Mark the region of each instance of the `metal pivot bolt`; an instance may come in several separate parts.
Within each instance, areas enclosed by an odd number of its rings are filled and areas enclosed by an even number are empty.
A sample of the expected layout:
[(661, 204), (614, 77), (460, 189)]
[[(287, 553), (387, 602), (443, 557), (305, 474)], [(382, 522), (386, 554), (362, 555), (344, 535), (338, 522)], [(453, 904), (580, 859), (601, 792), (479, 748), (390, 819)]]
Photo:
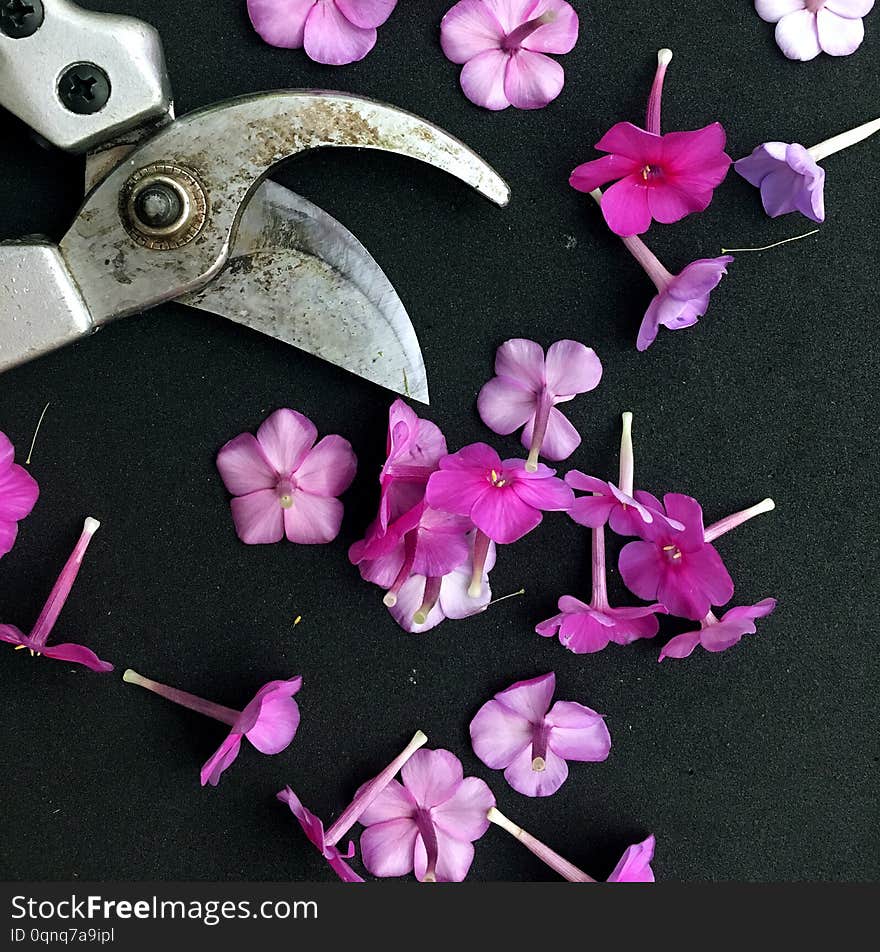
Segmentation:
[(58, 83), (58, 95), (65, 108), (78, 115), (89, 115), (99, 112), (108, 102), (111, 92), (109, 77), (100, 67), (89, 63), (80, 63), (66, 68)]
[(137, 243), (154, 250), (173, 250), (190, 242), (199, 234), (207, 218), (208, 210), (206, 194), (203, 187), (194, 173), (181, 167), (166, 163), (149, 166), (134, 173), (123, 187), (120, 199), (120, 215), (127, 232)]
[(0, 32), (13, 39), (22, 39), (33, 35), (41, 26), (44, 20), (44, 10), (41, 0), (0, 0)]

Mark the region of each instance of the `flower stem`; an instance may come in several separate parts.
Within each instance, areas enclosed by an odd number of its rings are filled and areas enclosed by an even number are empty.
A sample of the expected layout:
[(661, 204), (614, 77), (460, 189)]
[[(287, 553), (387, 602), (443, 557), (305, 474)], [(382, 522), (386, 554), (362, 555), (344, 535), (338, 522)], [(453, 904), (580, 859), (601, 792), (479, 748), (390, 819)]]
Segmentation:
[(171, 701), (196, 712), (212, 718), (233, 727), (240, 715), (239, 711), (211, 702), (184, 691), (167, 686), (142, 676), (131, 669), (127, 669), (123, 675), (123, 680), (128, 683), (138, 685)]
[(605, 610), (609, 607), (607, 591), (606, 557), (604, 525), (592, 529), (592, 607), (600, 611)]
[(468, 597), (473, 598), (479, 598), (482, 592), (484, 568), (489, 548), (490, 540), (488, 536), (480, 530), (476, 530), (476, 534), (474, 538), (473, 557), (473, 569), (471, 581), (468, 590)]
[(42, 610), (30, 634), (30, 638), (39, 645), (45, 645), (50, 634), (69, 595), (82, 563), (84, 555), (94, 534), (100, 526), (100, 521), (90, 517), (85, 520), (81, 535), (54, 585)]
[(665, 74), (673, 55), (671, 50), (665, 48), (658, 51), (658, 63), (648, 103), (646, 129), (650, 133), (661, 136), (661, 101)]
[(880, 117), (822, 142), (808, 149), (811, 156), (817, 163), (829, 156), (861, 141), (880, 131)]
[(569, 882), (595, 883), (595, 880), (524, 830), (512, 822), (493, 806), (486, 814), (489, 821), (503, 829), (522, 842), (526, 848)]
[(416, 531), (409, 531), (404, 538), (404, 558), (400, 569), (392, 585), (383, 598), (383, 603), (390, 608), (396, 605), (399, 592), (410, 576), (415, 558), (418, 537)]
[(381, 773), (365, 784), (342, 814), (326, 831), (324, 839), (325, 846), (335, 846), (358, 820), (363, 813), (377, 798), (416, 751), (427, 743), (427, 736), (421, 731), (417, 731), (407, 746)]
[(538, 401), (529, 454), (525, 466), (527, 472), (536, 472), (538, 468), (538, 461), (549, 421), (550, 412), (553, 406), (553, 401), (546, 387), (543, 387)]
[(429, 810), (421, 808), (417, 810), (415, 820), (426, 851), (426, 870), (422, 882), (436, 883), (436, 869), (439, 851), (438, 846), (437, 832)]
[(522, 24), (505, 37), (502, 43), (502, 48), (509, 51), (513, 51), (519, 49), (524, 40), (542, 26), (554, 22), (557, 16), (555, 11), (549, 10), (539, 16), (528, 21)]
[(767, 498), (753, 506), (735, 513), (716, 522), (705, 528), (704, 533), (705, 542), (712, 542), (719, 537), (737, 527), (755, 516), (772, 511), (775, 507), (775, 503), (771, 498)]
[(418, 625), (425, 624), (431, 612), (436, 605), (439, 598), (442, 579), (439, 575), (426, 578), (422, 604), (413, 615), (413, 622)]
[(632, 423), (633, 413), (628, 411), (622, 414), (622, 427), (619, 462), (619, 488), (624, 493), (632, 498), (634, 489), (634, 454), (632, 436)]

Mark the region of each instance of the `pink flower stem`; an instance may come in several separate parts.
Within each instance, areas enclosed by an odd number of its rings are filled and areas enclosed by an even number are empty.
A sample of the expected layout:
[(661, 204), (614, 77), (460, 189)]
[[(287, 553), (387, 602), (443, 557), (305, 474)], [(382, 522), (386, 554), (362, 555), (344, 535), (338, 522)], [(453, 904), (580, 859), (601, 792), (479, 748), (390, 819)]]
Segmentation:
[(427, 736), (421, 731), (417, 731), (407, 746), (384, 770), (362, 787), (351, 803), (325, 833), (324, 841), (325, 847), (336, 845), (354, 825), (360, 817), (385, 789), (416, 751), (427, 743)]
[(391, 477), (396, 480), (411, 481), (422, 481), (426, 482), (434, 470), (428, 467), (403, 464), (391, 464), (385, 468), (385, 475)]
[(513, 51), (518, 50), (521, 46), (522, 42), (538, 29), (543, 26), (553, 22), (556, 18), (557, 14), (552, 10), (546, 12), (539, 16), (524, 23), (508, 34), (502, 42), (502, 49), (509, 51)]
[(418, 537), (416, 531), (409, 531), (404, 538), (404, 559), (401, 567), (391, 587), (386, 593), (383, 599), (384, 604), (390, 608), (396, 605), (399, 592), (412, 573), (412, 569), (415, 558)]
[(142, 687), (170, 701), (231, 726), (234, 726), (240, 715), (239, 711), (208, 701), (187, 692), (167, 686), (147, 678), (143, 677), (133, 670), (129, 669), (123, 673), (123, 680)]
[(482, 592), (484, 568), (488, 553), (490, 541), (489, 537), (480, 530), (476, 530), (474, 541), (473, 560), (473, 571), (471, 581), (468, 590), (468, 596), (472, 598), (479, 598)]
[(487, 812), (487, 818), (494, 824), (502, 828), (519, 840), (526, 848), (569, 882), (595, 883), (595, 880), (524, 830), (515, 824), (494, 807)]
[(413, 616), (413, 622), (418, 625), (424, 624), (427, 620), (429, 615), (436, 605), (439, 599), (442, 577), (438, 576), (426, 578), (422, 604)]
[(552, 398), (546, 387), (542, 387), (541, 393), (538, 402), (529, 454), (525, 466), (527, 472), (536, 472), (538, 468), (538, 461), (541, 449), (545, 438), (551, 410), (553, 406)]
[(90, 517), (85, 520), (81, 535), (55, 583), (43, 608), (30, 634), (30, 638), (38, 645), (44, 646), (69, 595), (82, 563), (84, 555), (94, 534), (101, 525), (98, 521)]
[(426, 869), (422, 882), (436, 882), (436, 868), (438, 856), (438, 844), (436, 830), (429, 810), (421, 808), (417, 810), (415, 820), (424, 844), (427, 856)]
[(661, 49), (658, 53), (658, 63), (648, 103), (646, 129), (650, 133), (661, 136), (661, 103), (664, 80), (667, 68), (672, 58), (672, 51), (668, 49)]
[(712, 542), (719, 537), (737, 527), (755, 516), (771, 511), (776, 508), (773, 499), (767, 498), (751, 507), (733, 514), (720, 520), (705, 528), (704, 533), (704, 538), (707, 543)]
[(604, 525), (592, 529), (592, 608), (601, 611), (608, 609), (609, 605), (607, 591), (606, 556)]
[(628, 411), (622, 414), (622, 430), (619, 460), (619, 487), (623, 493), (632, 497), (634, 489), (634, 456), (632, 436), (632, 424), (633, 414)]
[(532, 758), (531, 769), (536, 772), (543, 772), (546, 768), (546, 757), (549, 738), (550, 726), (543, 722), (534, 728), (532, 743)]

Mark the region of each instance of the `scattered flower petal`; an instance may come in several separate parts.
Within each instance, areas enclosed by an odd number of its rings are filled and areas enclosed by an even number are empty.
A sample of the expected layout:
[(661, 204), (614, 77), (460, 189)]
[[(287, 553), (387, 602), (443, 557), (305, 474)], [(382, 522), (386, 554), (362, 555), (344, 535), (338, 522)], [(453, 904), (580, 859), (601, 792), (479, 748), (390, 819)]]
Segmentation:
[(787, 58), (802, 61), (812, 60), (822, 51), (833, 56), (846, 56), (856, 51), (864, 39), (864, 25), (861, 19), (872, 10), (875, 0), (755, 0), (756, 11), (764, 21), (776, 24), (776, 42)]
[(668, 657), (679, 659), (688, 657), (698, 645), (711, 652), (721, 652), (738, 643), (745, 634), (756, 634), (755, 619), (769, 615), (775, 609), (777, 602), (772, 598), (767, 598), (751, 606), (738, 606), (729, 610), (719, 619), (710, 611), (702, 621), (700, 630), (681, 634), (671, 639), (662, 649), (658, 661)]
[(0, 559), (13, 548), (18, 532), (18, 523), (28, 516), (33, 509), (39, 495), (39, 488), (37, 483), (23, 467), (14, 463), (14, 446), (4, 433), (0, 432)]

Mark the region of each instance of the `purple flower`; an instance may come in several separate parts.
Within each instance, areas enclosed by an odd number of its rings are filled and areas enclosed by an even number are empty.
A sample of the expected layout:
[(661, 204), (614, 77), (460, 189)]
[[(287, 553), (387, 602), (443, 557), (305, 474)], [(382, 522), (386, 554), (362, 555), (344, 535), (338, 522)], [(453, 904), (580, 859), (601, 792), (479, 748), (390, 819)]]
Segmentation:
[[(611, 642), (621, 645), (627, 645), (638, 639), (655, 637), (660, 627), (655, 613), (665, 613), (665, 606), (659, 603), (644, 606), (624, 607), (597, 606), (595, 595), (591, 604), (586, 604), (571, 596), (562, 596), (558, 602), (559, 613), (536, 626), (536, 632), (544, 637), (552, 637), (557, 634), (562, 645), (576, 654), (593, 653), (603, 650)], [(593, 532), (603, 532), (599, 529)]]
[(825, 220), (824, 195), (825, 170), (811, 157), (809, 150), (798, 144), (788, 144), (781, 142), (768, 142), (756, 148), (749, 156), (737, 161), (734, 166), (736, 171), (752, 185), (760, 188), (763, 206), (769, 217), (775, 217), (796, 211), (819, 224)]
[(597, 528), (609, 524), (615, 533), (627, 536), (640, 534), (643, 526), (662, 516), (652, 504), (654, 497), (642, 491), (636, 491), (634, 495), (629, 495), (614, 484), (588, 475), (573, 469), (566, 474), (565, 482), (574, 489), (589, 494), (577, 498), (568, 513), (571, 519), (584, 527)]
[(12, 549), (17, 536), (18, 523), (31, 513), (39, 495), (39, 486), (30, 474), (19, 465), (14, 463), (14, 446), (4, 433), (0, 432), (0, 559)]
[(123, 680), (144, 688), (168, 700), (228, 725), (232, 729), (227, 737), (201, 769), (201, 785), (217, 786), (221, 775), (236, 759), (240, 751), (242, 738), (246, 737), (255, 748), (265, 754), (277, 754), (286, 749), (295, 737), (300, 721), (299, 708), (293, 697), (302, 687), (302, 678), (298, 676), (285, 681), (277, 680), (264, 684), (242, 712), (226, 707), (144, 677), (129, 668), (124, 672)]
[(550, 708), (555, 686), (555, 674), (551, 673), (530, 680), (518, 682), (497, 694), (480, 708), (469, 726), (474, 752), (491, 769), (504, 769), (504, 777), (513, 789), (526, 796), (542, 797), (554, 794), (568, 778), (567, 760), (593, 762), (606, 760), (610, 751), (611, 739), (602, 715), (576, 702), (558, 701)]
[(420, 882), (462, 882), (466, 877), (474, 857), (473, 843), (488, 830), (487, 812), (495, 803), (494, 795), (482, 780), (472, 777), (464, 778), (460, 761), (449, 750), (419, 750), (401, 770), (402, 784), (393, 780), (361, 815), (360, 821), (366, 828), (360, 842), (364, 865), (372, 874), (382, 878), (403, 876), (413, 871)]
[(738, 643), (744, 635), (756, 633), (755, 619), (769, 615), (775, 609), (777, 602), (772, 598), (767, 598), (751, 606), (738, 606), (726, 611), (720, 620), (710, 611), (702, 621), (700, 630), (684, 633), (673, 638), (662, 648), (658, 661), (668, 657), (679, 659), (688, 657), (699, 643), (709, 652), (721, 652)]
[(345, 65), (362, 59), (374, 48), (377, 38), (377, 28), (386, 21), (395, 8), (397, 0), (248, 0), (248, 13), (255, 29), (269, 45), (285, 48), (304, 48), (307, 55), (316, 62), (328, 65)]
[(756, 11), (764, 21), (776, 24), (775, 38), (778, 45), (788, 59), (804, 61), (811, 60), (823, 51), (832, 56), (851, 55), (861, 44), (864, 37), (863, 17), (874, 7), (874, 0), (755, 0)]
[(319, 851), (339, 878), (345, 882), (363, 882), (363, 879), (345, 862), (354, 856), (355, 850), (354, 843), (350, 842), (345, 853), (341, 852), (337, 845), (374, 802), (381, 796), (397, 774), (427, 741), (427, 737), (418, 730), (408, 745), (386, 768), (360, 788), (349, 805), (332, 825), (325, 831), (323, 822), (305, 807), (289, 786), (277, 794), (277, 799), (287, 804), (309, 840)]
[[(488, 811), (488, 820), (512, 835), (522, 843), (526, 848), (569, 882), (593, 883), (598, 882), (506, 817), (496, 807)], [(652, 861), (655, 847), (655, 838), (651, 835), (641, 843), (628, 847), (606, 882), (613, 883), (639, 882), (643, 883), (654, 882), (654, 874), (650, 865)]]
[(683, 530), (675, 530), (664, 520), (655, 520), (643, 530), (644, 539), (628, 543), (620, 553), (619, 567), (624, 583), (639, 598), (659, 601), (673, 615), (697, 620), (704, 617), (712, 606), (726, 603), (733, 595), (733, 582), (716, 549), (705, 540), (701, 507), (693, 497), (673, 493), (664, 495), (665, 514), (683, 525)]
[(570, 52), (577, 40), (579, 27), (578, 17), (571, 5), (563, 0), (460, 0), (446, 14), (441, 23), (441, 45), (448, 60), (463, 65), (460, 80), (464, 94), (475, 104), (491, 110), (502, 110), (511, 105), (524, 110), (544, 107), (559, 95), (564, 85), (564, 71), (558, 63), (545, 54), (564, 54)]
[(598, 387), (602, 374), (601, 362), (593, 350), (576, 341), (564, 340), (552, 344), (545, 355), (539, 344), (530, 340), (514, 339), (503, 343), (496, 352), (495, 377), (482, 387), (478, 399), (478, 411), (483, 422), (497, 434), (508, 435), (523, 426), (522, 445), (530, 451), (525, 469), (536, 472), (539, 454), (556, 461), (568, 458), (581, 443), (581, 438), (574, 426), (555, 406)]
[(79, 644), (67, 643), (50, 646), (46, 644), (79, 572), (84, 556), (92, 537), (101, 524), (93, 518), (87, 518), (80, 537), (54, 585), (46, 602), (30, 634), (26, 636), (16, 627), (9, 625), (0, 625), (0, 640), (15, 645), (17, 650), (29, 649), (32, 656), (41, 656), (83, 665), (98, 673), (105, 673), (113, 670), (113, 665), (100, 659), (92, 650)]
[(246, 544), (278, 543), (286, 534), (288, 541), (305, 544), (320, 544), (332, 541), (339, 533), (344, 507), (337, 497), (350, 486), (356, 471), (356, 459), (348, 441), (339, 436), (327, 436), (315, 445), (318, 431), (308, 418), (290, 409), (280, 409), (267, 418), (258, 429), (256, 437), (249, 433), (244, 433), (225, 444), (218, 453), (217, 466), (226, 488), (236, 497), (230, 502), (237, 535)]

